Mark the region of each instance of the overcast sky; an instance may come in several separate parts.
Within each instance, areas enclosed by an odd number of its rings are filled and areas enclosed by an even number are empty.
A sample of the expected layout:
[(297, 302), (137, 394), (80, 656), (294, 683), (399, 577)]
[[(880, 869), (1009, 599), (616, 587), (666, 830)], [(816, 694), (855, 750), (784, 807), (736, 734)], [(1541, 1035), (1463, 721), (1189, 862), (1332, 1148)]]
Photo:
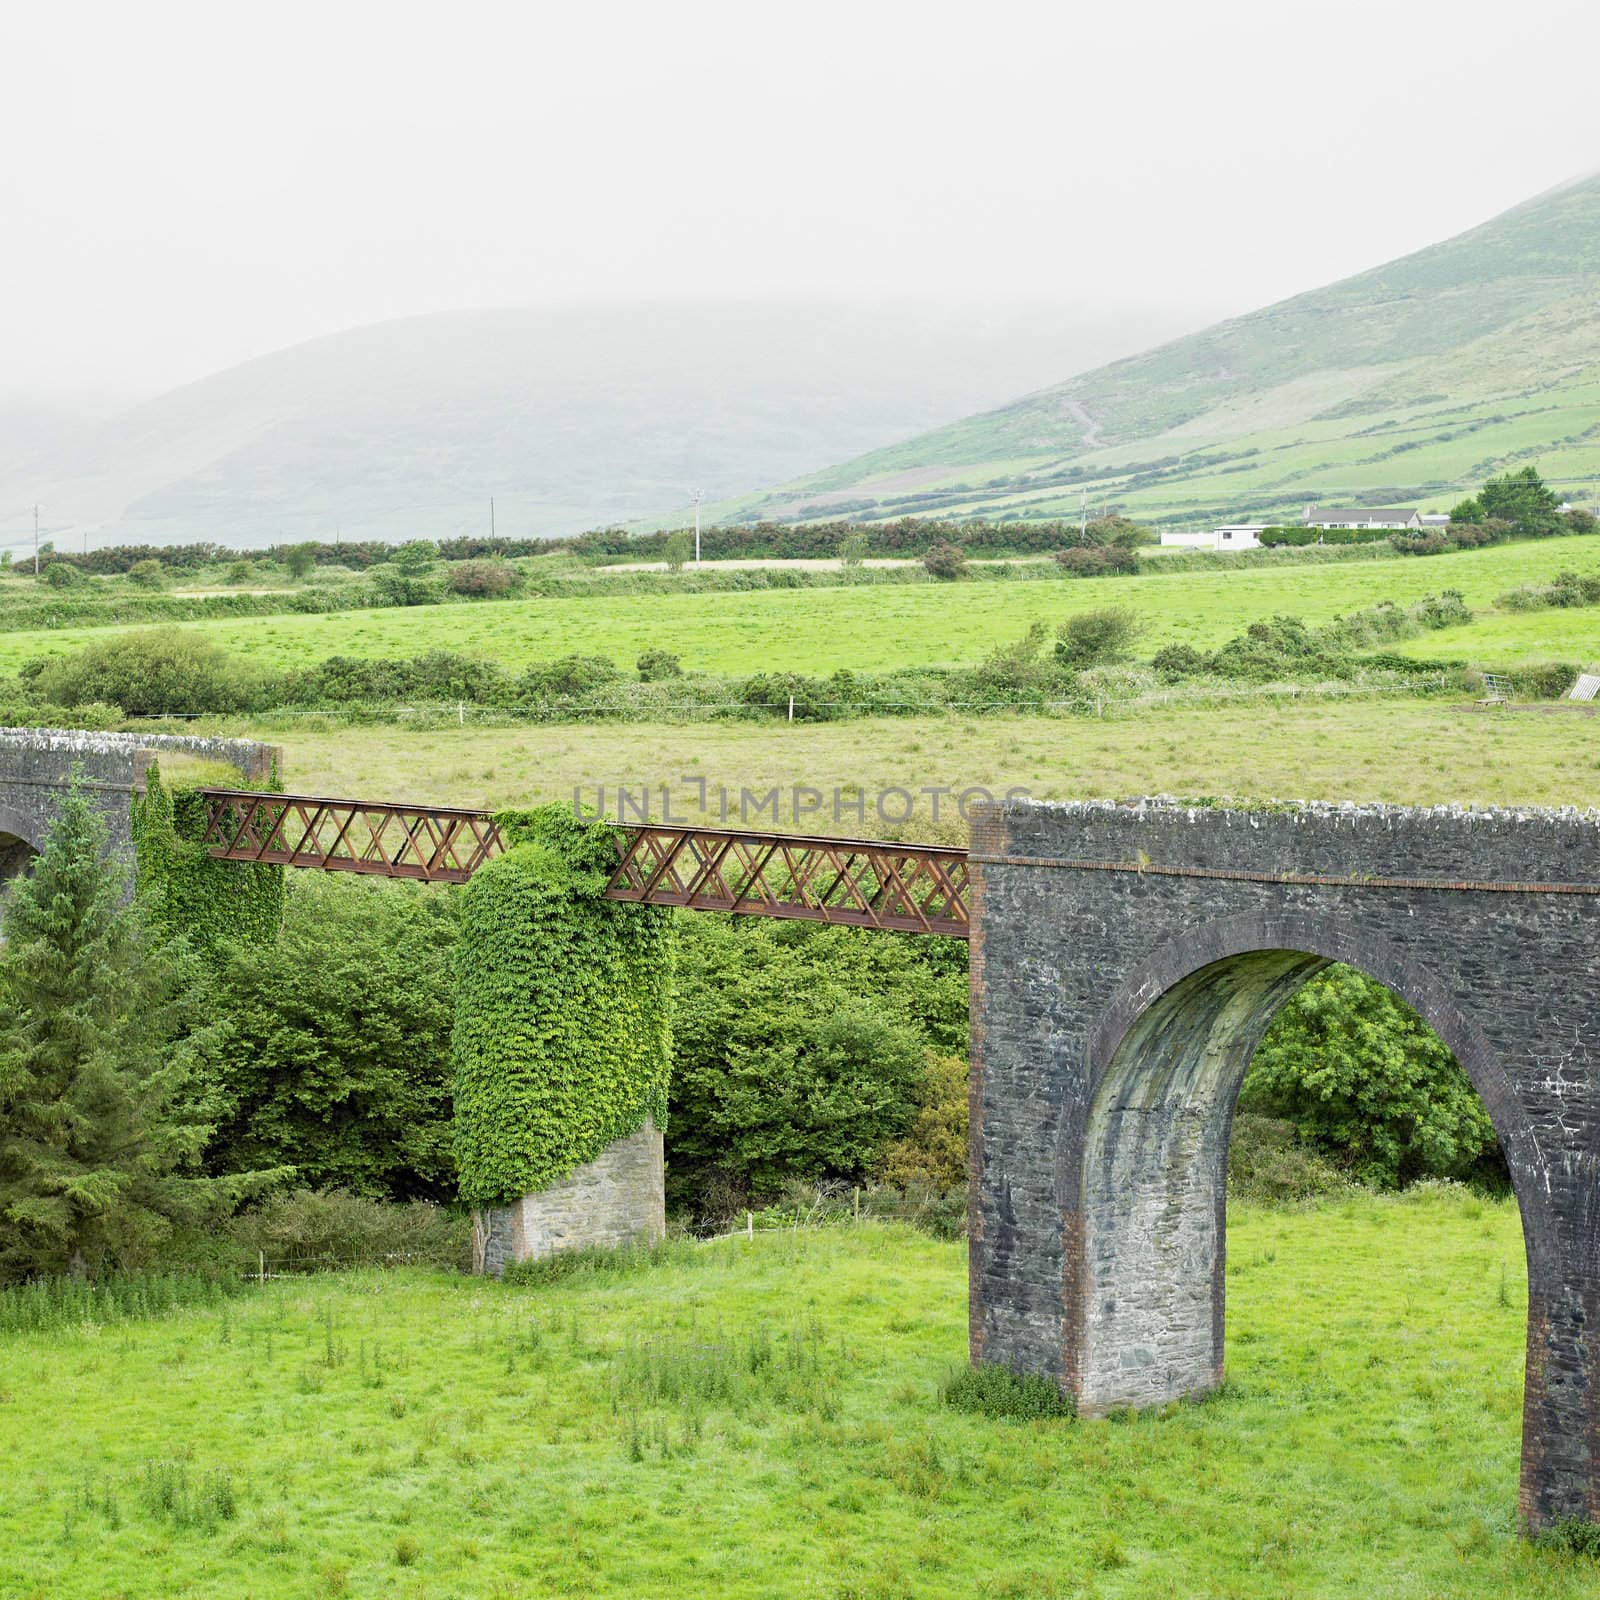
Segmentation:
[(1595, 84), (1600, 5), (1553, 0), (1475, 6), (1456, 0), (1344, 0), (1314, 7), (1267, 0), (1125, 5), (892, 4), (450, 4), (51, 4), (5, 7), (0, 25), (0, 191), (6, 291), (0, 298), (0, 394), (150, 393), (310, 336), (413, 312), (573, 299), (807, 293), (1245, 309), (1415, 249), (1600, 165)]

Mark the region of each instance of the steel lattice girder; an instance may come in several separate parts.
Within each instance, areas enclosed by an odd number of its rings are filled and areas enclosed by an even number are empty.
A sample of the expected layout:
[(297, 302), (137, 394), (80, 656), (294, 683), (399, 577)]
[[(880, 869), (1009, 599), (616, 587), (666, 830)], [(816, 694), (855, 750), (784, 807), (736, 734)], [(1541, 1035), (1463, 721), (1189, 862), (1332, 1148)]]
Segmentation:
[(611, 899), (964, 938), (969, 936), (967, 852), (963, 849), (810, 836), (638, 825), (622, 841), (622, 858), (605, 891)]
[(505, 843), (491, 814), (456, 808), (382, 803), (230, 790), (205, 790), (208, 812), (206, 839), (211, 854), (222, 859), (434, 881), (462, 883), (487, 860), (503, 852)]
[[(732, 830), (616, 825), (619, 861), (604, 893), (613, 900), (965, 938), (969, 936), (967, 851), (957, 848)], [(220, 789), (202, 790), (209, 809), (205, 841), (217, 859), (458, 883), (508, 847), (492, 815), (484, 811)]]

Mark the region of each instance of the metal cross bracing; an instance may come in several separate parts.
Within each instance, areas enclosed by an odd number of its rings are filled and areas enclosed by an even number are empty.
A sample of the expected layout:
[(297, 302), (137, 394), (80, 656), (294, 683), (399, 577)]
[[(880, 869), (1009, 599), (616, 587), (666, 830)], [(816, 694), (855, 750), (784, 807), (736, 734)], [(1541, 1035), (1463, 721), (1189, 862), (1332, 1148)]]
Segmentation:
[[(967, 851), (960, 848), (702, 828), (615, 824), (620, 858), (604, 893), (612, 900), (965, 938), (969, 936)], [(465, 809), (219, 789), (203, 790), (208, 809), (205, 840), (214, 858), (459, 883), (507, 847), (491, 813)]]
[(504, 850), (505, 843), (491, 814), (474, 810), (220, 789), (203, 790), (208, 807), (205, 839), (212, 855), (221, 859), (455, 883), (464, 882), (479, 866)]
[(812, 836), (639, 825), (624, 831), (621, 860), (605, 892), (610, 899), (965, 938), (969, 935), (967, 853), (965, 849)]

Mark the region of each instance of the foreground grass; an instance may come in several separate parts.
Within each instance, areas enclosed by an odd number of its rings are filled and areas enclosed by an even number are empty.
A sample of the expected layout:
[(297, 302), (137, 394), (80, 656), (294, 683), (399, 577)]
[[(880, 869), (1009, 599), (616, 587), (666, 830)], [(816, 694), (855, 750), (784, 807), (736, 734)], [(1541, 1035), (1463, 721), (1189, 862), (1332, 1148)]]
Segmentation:
[[(296, 721), (218, 724), (219, 728), (284, 744), (286, 786), (301, 792), (497, 807), (569, 799), (578, 785), (592, 802), (596, 785), (672, 784), (676, 811), (687, 816), (699, 795), (686, 780), (703, 778), (714, 806), (716, 790), (809, 784), (827, 793), (854, 783), (870, 795), (893, 785), (912, 791), (917, 801), (912, 832), (931, 834), (931, 800), (918, 792), (926, 786), (1026, 786), (1040, 799), (1101, 798), (1154, 794), (1438, 803), (1600, 805), (1600, 722), (1575, 710), (1484, 713), (1439, 701), (1404, 698), (1155, 707), (1121, 719), (1013, 717), (860, 720), (834, 724), (590, 725), (449, 728), (425, 732), (392, 727), (347, 727)], [(869, 800), (865, 821), (834, 828), (826, 815), (809, 819), (815, 830), (882, 832)]]
[(8, 1460), (0, 1471), (0, 1594), (66, 1600), (99, 1595), (525, 1597), (559, 1595), (918, 1596), (1573, 1596), (1595, 1592), (1594, 1565), (1524, 1546), (1514, 1535), (1526, 1283), (1515, 1207), (1436, 1191), (1297, 1214), (1241, 1211), (1231, 1217), (1229, 1386), (1210, 1402), (1122, 1420), (1022, 1423), (986, 1420), (942, 1407), (938, 1388), (964, 1357), (964, 1250), (895, 1228), (775, 1235), (670, 1249), (662, 1263), (625, 1277), (580, 1277), (530, 1289), (413, 1273), (274, 1284), (231, 1306), (123, 1328), (0, 1340)]
[[(739, 673), (767, 670), (812, 673), (975, 662), (996, 646), (1017, 640), (1035, 620), (1053, 626), (1074, 613), (1110, 605), (1134, 607), (1144, 623), (1141, 652), (1178, 642), (1209, 650), (1255, 621), (1286, 612), (1317, 623), (1385, 599), (1405, 603), (1454, 586), (1477, 608), (1518, 584), (1547, 581), (1563, 568), (1600, 572), (1600, 535), (1521, 543), (1429, 558), (1143, 575), (1128, 578), (692, 594), (672, 593), (506, 601), (489, 604), (211, 620), (189, 624), (225, 646), (277, 667), (297, 666), (335, 654), (405, 657), (440, 648), (482, 654), (514, 667), (574, 652), (607, 656), (629, 667), (648, 647), (674, 650), (692, 672)], [(10, 672), (32, 657), (63, 653), (91, 639), (128, 630), (99, 627), (0, 632), (0, 671)], [(1517, 618), (1518, 635), (1538, 657), (1547, 612)]]

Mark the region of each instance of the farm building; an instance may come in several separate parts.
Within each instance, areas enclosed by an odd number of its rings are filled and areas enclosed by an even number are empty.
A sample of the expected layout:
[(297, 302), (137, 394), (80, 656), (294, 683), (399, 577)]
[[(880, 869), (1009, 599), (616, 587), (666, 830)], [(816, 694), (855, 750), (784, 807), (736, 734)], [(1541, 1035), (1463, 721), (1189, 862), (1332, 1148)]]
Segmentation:
[(1308, 504), (1302, 518), (1304, 526), (1322, 529), (1382, 530), (1394, 531), (1424, 526), (1421, 514), (1416, 508), (1382, 508), (1376, 507), (1328, 508)]
[(1254, 525), (1227, 525), (1210, 530), (1188, 531), (1162, 531), (1161, 545), (1227, 551), (1233, 551), (1258, 548), (1265, 524)]

